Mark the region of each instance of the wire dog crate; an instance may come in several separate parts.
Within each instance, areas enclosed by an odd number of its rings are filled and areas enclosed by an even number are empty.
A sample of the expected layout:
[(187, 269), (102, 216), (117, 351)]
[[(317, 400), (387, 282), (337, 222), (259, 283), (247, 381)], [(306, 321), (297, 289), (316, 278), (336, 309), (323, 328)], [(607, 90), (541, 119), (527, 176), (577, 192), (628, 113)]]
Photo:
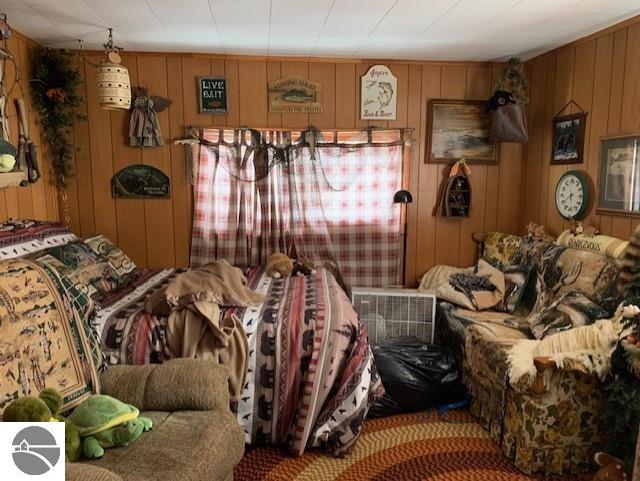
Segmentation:
[(427, 342), (433, 343), (435, 331), (435, 318), (436, 298), (434, 294), (429, 292), (422, 292), (415, 289), (381, 288), (357, 288), (352, 288), (352, 303), (361, 321), (367, 330), (370, 342), (375, 345), (386, 339), (403, 336), (414, 336)]

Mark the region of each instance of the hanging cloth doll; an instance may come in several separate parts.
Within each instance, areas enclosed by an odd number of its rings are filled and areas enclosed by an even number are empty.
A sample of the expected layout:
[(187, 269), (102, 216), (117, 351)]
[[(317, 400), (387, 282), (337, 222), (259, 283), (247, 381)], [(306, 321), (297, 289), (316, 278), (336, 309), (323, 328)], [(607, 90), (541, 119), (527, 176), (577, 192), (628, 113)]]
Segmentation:
[(130, 145), (134, 147), (155, 147), (163, 145), (162, 134), (157, 114), (169, 105), (170, 101), (161, 97), (153, 96), (149, 96), (147, 90), (139, 87), (132, 103), (129, 133), (130, 141)]

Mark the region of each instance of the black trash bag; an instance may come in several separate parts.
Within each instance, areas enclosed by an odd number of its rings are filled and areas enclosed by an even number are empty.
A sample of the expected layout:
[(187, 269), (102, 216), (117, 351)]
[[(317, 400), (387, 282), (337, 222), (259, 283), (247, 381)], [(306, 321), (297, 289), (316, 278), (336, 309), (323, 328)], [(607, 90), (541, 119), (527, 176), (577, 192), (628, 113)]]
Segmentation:
[(377, 368), (386, 392), (384, 396), (371, 407), (369, 415), (374, 418), (409, 412), (423, 411), (429, 408), (462, 400), (466, 393), (461, 381), (461, 371), (454, 358), (438, 347), (429, 344), (415, 337), (398, 337), (384, 341), (372, 348)]

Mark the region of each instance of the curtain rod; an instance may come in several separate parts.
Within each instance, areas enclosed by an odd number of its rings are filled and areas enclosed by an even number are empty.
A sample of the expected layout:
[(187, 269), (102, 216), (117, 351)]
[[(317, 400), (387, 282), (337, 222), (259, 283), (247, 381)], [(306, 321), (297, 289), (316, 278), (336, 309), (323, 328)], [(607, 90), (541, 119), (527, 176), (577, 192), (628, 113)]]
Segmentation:
[(319, 128), (314, 126), (285, 128), (279, 127), (258, 127), (258, 128), (246, 126), (199, 126), (189, 125), (185, 129), (202, 130), (251, 130), (262, 131), (285, 132), (301, 132), (313, 128), (321, 132), (324, 131), (336, 131), (348, 133), (354, 133), (366, 131), (380, 131), (397, 130), (414, 131), (414, 127), (370, 127), (342, 129), (338, 128)]

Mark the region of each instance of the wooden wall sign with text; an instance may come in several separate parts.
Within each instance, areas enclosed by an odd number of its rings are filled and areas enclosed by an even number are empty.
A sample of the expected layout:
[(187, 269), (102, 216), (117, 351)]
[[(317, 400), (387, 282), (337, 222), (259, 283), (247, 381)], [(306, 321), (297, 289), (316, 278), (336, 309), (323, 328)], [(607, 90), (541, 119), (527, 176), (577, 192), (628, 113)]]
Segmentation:
[(274, 113), (318, 113), (322, 112), (322, 85), (304, 78), (293, 76), (288, 76), (268, 82), (268, 92), (269, 112)]
[(397, 79), (392, 73), (389, 68), (384, 65), (373, 65), (361, 79), (361, 119), (366, 120), (396, 120), (397, 91)]
[(153, 166), (140, 164), (128, 165), (113, 176), (111, 181), (112, 193), (112, 198), (147, 199), (151, 199), (158, 198), (163, 199), (170, 198), (170, 179), (166, 174)]
[(222, 77), (198, 77), (198, 87), (199, 113), (227, 113), (227, 90), (226, 79)]

